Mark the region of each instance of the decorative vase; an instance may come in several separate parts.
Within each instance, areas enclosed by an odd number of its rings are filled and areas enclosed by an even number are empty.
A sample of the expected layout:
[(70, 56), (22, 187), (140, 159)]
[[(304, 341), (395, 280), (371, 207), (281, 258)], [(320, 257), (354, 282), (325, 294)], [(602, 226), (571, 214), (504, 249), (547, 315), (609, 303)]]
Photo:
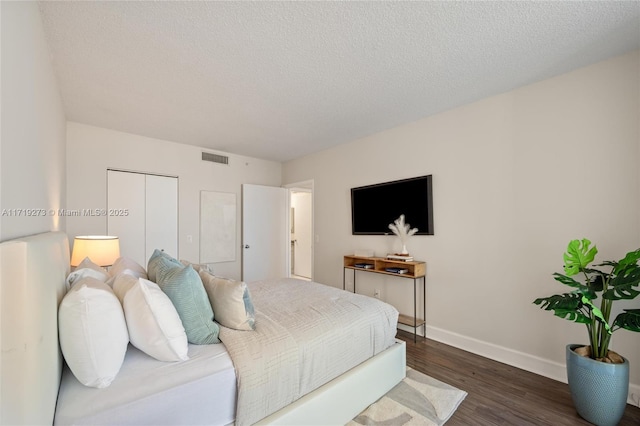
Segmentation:
[(566, 348), (566, 362), (568, 381), (574, 406), (579, 415), (586, 420), (598, 426), (616, 426), (624, 414), (627, 402), (629, 383), (629, 361), (624, 357), (624, 363), (618, 364), (612, 364), (594, 360), (577, 354), (573, 349), (585, 345), (569, 344)]
[(401, 254), (404, 255), (408, 255), (409, 253), (406, 247), (406, 244), (404, 244), (403, 243), (402, 248)]

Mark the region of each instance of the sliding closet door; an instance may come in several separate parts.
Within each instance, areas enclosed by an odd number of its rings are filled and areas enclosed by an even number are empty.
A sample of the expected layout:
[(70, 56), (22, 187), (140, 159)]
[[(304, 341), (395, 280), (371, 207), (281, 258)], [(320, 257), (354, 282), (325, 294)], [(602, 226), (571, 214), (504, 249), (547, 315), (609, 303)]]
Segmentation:
[(162, 249), (172, 256), (178, 257), (178, 179), (173, 177), (109, 170), (108, 175), (107, 204), (109, 212), (107, 219), (107, 234), (118, 236), (120, 240), (120, 251), (122, 255), (131, 258), (141, 265), (146, 267), (149, 258), (155, 248)]
[(174, 257), (178, 257), (178, 178), (152, 175), (146, 175), (146, 259), (149, 259), (155, 248), (163, 250)]
[[(108, 213), (115, 213), (107, 216), (107, 233), (119, 237), (121, 254), (131, 258), (146, 268), (145, 251), (145, 194), (146, 180), (144, 174), (123, 172), (108, 170), (107, 201)], [(123, 213), (118, 215), (116, 213)]]

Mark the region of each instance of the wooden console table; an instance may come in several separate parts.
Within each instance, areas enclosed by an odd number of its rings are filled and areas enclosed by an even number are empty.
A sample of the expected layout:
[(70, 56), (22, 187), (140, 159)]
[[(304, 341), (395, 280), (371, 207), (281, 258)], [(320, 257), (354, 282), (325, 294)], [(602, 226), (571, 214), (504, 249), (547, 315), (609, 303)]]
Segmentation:
[[(422, 327), (426, 336), (426, 324), (425, 320), (417, 317), (417, 283), (421, 278), (423, 290), (423, 312), (426, 316), (426, 263), (419, 261), (412, 261), (392, 260), (384, 258), (370, 257), (363, 257), (348, 255), (344, 256), (343, 273), (343, 291), (346, 287), (345, 277), (347, 268), (353, 270), (353, 292), (356, 293), (356, 271), (384, 274), (401, 278), (406, 278), (413, 279), (414, 287), (413, 303), (414, 302), (413, 316), (399, 314), (398, 323), (414, 328), (414, 342), (417, 342), (417, 328)], [(388, 272), (386, 268), (399, 268), (408, 270), (404, 273)]]

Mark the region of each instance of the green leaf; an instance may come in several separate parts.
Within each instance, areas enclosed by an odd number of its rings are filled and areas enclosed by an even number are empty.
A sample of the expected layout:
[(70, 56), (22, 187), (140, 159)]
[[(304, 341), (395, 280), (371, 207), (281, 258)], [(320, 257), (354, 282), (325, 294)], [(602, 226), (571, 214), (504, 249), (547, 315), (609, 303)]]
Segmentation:
[(640, 249), (635, 250), (626, 254), (625, 258), (619, 261), (614, 270), (614, 273), (617, 274), (622, 270), (626, 269), (629, 266), (633, 265), (637, 265), (638, 260), (640, 260)]
[(604, 284), (608, 278), (609, 274), (602, 273), (601, 271), (595, 270), (589, 270), (588, 274), (589, 273), (593, 274), (589, 277), (588, 286), (593, 293), (602, 291), (604, 287)]
[(625, 309), (625, 312), (620, 313), (616, 318), (613, 324), (615, 326), (626, 329), (631, 331), (640, 332), (640, 309)]
[(590, 323), (590, 318), (582, 313), (579, 309), (582, 307), (581, 296), (574, 293), (566, 293), (568, 294), (556, 295), (545, 298), (538, 298), (533, 303), (540, 306), (543, 309), (553, 311), (555, 316), (579, 323)]
[(608, 334), (612, 334), (612, 330), (608, 323), (608, 318), (605, 318), (601, 310), (593, 304), (590, 300), (583, 296), (582, 299), (582, 303), (590, 308), (591, 313), (593, 317), (595, 317), (598, 321), (602, 323), (608, 333)]
[(636, 264), (632, 264), (621, 270), (619, 274), (613, 277), (610, 282), (608, 290), (603, 293), (603, 298), (608, 300), (633, 299), (639, 295), (640, 291), (633, 288), (640, 285), (640, 267)]
[(578, 311), (570, 310), (556, 309), (554, 311), (554, 315), (564, 319), (578, 323), (583, 323), (587, 324), (591, 322), (588, 316), (586, 316)]
[(591, 243), (588, 239), (585, 238), (581, 240), (573, 240), (568, 244), (567, 251), (563, 256), (564, 260), (564, 269), (567, 275), (571, 276), (575, 275), (584, 269), (589, 263), (593, 262), (595, 256), (598, 252), (596, 246), (590, 247)]
[(573, 288), (577, 288), (586, 287), (581, 283), (572, 278), (562, 274), (558, 273), (554, 273), (553, 275), (554, 279), (568, 286)]
[[(575, 288), (577, 293), (587, 296), (589, 299), (593, 299), (597, 298), (597, 295), (592, 284), (586, 285), (579, 282), (570, 277), (557, 273), (553, 273), (554, 279), (570, 287)], [(600, 286), (600, 290), (602, 290), (602, 286)], [(597, 289), (597, 284), (595, 286)]]

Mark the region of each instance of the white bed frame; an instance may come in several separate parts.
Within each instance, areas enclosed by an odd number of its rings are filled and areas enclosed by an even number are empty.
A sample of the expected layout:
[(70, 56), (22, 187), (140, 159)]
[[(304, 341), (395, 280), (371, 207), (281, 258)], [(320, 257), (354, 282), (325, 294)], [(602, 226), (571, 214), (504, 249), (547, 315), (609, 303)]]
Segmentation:
[[(60, 381), (63, 360), (59, 347), (57, 325), (57, 308), (66, 290), (65, 279), (69, 272), (69, 242), (64, 232), (50, 232), (0, 243), (0, 319), (1, 341), (0, 364), (0, 425), (39, 425), (52, 424)], [(377, 400), (405, 377), (406, 361), (405, 342), (397, 341), (395, 345), (263, 420), (259, 424), (318, 425), (345, 424), (370, 404)]]

